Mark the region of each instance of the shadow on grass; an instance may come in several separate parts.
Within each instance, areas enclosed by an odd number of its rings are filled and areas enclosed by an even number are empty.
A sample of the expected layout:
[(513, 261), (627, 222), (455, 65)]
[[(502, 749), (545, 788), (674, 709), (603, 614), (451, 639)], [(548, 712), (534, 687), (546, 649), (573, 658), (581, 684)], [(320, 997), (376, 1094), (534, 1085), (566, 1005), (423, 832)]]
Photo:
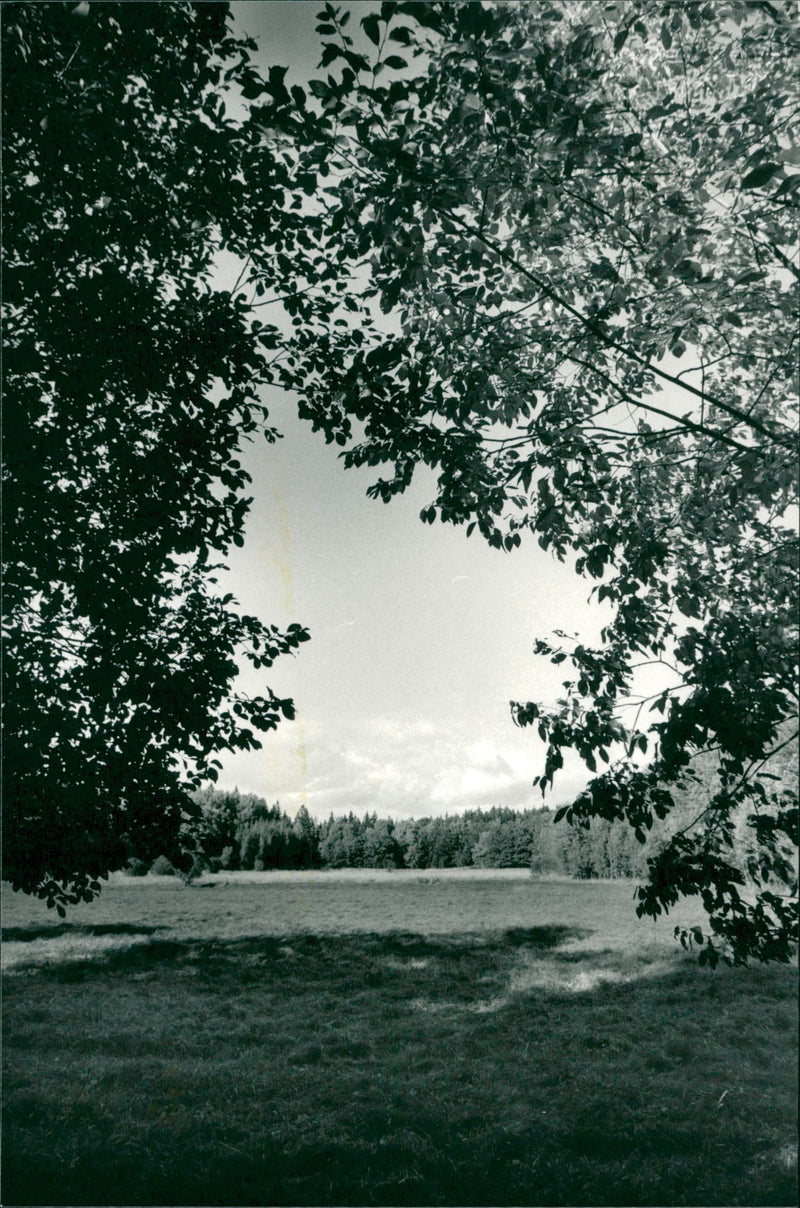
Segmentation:
[(69, 923), (65, 922), (60, 924), (42, 925), (3, 928), (0, 932), (0, 942), (30, 942), (42, 939), (54, 939), (65, 936), (131, 936), (150, 935), (167, 929), (163, 926), (154, 926), (124, 923), (99, 924), (95, 925)]
[[(22, 950), (18, 967), (63, 981), (85, 981), (106, 976), (157, 974), (162, 970), (190, 968), (195, 975), (205, 975), (211, 984), (254, 984), (273, 966), (302, 977), (325, 976), (334, 966), (340, 975), (345, 968), (352, 967), (356, 987), (371, 988), (397, 980), (398, 973), (436, 975), (436, 981), (462, 982), (469, 991), (475, 991), (478, 973), (500, 972), (523, 951), (531, 960), (540, 955), (573, 962), (574, 952), (560, 956), (558, 951), (566, 942), (583, 939), (590, 932), (561, 925), (508, 929), (490, 933), (426, 936), (403, 931), (339, 935), (292, 934), (284, 936), (178, 939), (160, 935), (167, 927), (114, 924), (92, 926), (64, 923), (57, 926), (5, 928), (2, 941), (23, 944), (40, 940), (63, 940), (63, 952), (57, 943), (31, 965)], [(120, 947), (104, 943), (75, 952), (74, 940), (106, 939), (120, 936)], [(129, 945), (125, 940), (138, 938), (141, 942)]]
[(545, 951), (555, 950), (570, 941), (586, 938), (592, 932), (572, 927), (556, 924), (528, 928), (516, 927), (494, 932), (468, 933), (458, 933), (451, 936), (421, 936), (415, 933), (398, 931), (366, 937), (386, 947), (386, 951), (415, 956), (453, 954), (461, 952), (512, 950), (523, 947)]
[[(301, 1205), (792, 1204), (794, 1175), (782, 1156), (794, 1134), (788, 1034), (777, 1023), (793, 1023), (791, 971), (709, 973), (688, 962), (636, 985), (596, 984), (586, 996), (570, 995), (548, 983), (513, 991), (512, 980), (537, 963), (574, 972), (575, 952), (566, 946), (588, 934), (564, 925), (433, 937), (409, 932), (175, 940), (156, 935), (132, 946), (41, 966), (29, 977), (9, 981), (6, 995), (5, 1202), (21, 1204)], [(501, 1007), (481, 1015), (475, 1005), (497, 1000)], [(609, 954), (590, 953), (586, 968)]]

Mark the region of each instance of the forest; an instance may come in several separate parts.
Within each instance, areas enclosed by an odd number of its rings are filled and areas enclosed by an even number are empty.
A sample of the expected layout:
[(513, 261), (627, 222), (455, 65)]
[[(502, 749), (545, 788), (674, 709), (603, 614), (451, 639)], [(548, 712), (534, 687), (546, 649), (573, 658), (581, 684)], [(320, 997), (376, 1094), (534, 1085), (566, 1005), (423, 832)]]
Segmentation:
[[(193, 794), (198, 813), (185, 823), (184, 848), (192, 853), (192, 865), (180, 871), (191, 878), (207, 871), (334, 868), (530, 868), (532, 874), (587, 879), (647, 877), (648, 861), (665, 841), (665, 827), (655, 826), (640, 843), (631, 829), (620, 821), (597, 820), (585, 827), (571, 825), (547, 807), (518, 810), (507, 807), (469, 808), (462, 813), (395, 820), (371, 812), (314, 818), (304, 805), (292, 816), (277, 803), (270, 804), (257, 794), (207, 787)], [(679, 804), (680, 819), (688, 824), (703, 807), (708, 795), (707, 777), (701, 776)], [(164, 854), (151, 863), (133, 855), (125, 869), (138, 875), (178, 872)], [(733, 846), (736, 863), (745, 871), (751, 855), (744, 818), (737, 827)], [(771, 771), (789, 788), (797, 779), (788, 748), (782, 760), (776, 760)]]
[[(194, 850), (192, 869), (183, 875), (196, 876), (205, 871), (334, 868), (367, 868), (530, 867), (533, 873), (585, 878), (611, 878), (644, 875), (649, 847), (641, 847), (623, 824), (602, 822), (589, 831), (554, 822), (554, 812), (546, 808), (519, 810), (497, 806), (487, 809), (468, 809), (462, 813), (395, 821), (370, 812), (360, 816), (350, 813), (317, 821), (302, 805), (293, 818), (277, 803), (270, 805), (258, 795), (206, 788), (195, 795), (202, 812), (187, 825), (186, 845)], [(136, 874), (177, 872), (165, 855), (151, 863), (133, 856), (126, 870)]]

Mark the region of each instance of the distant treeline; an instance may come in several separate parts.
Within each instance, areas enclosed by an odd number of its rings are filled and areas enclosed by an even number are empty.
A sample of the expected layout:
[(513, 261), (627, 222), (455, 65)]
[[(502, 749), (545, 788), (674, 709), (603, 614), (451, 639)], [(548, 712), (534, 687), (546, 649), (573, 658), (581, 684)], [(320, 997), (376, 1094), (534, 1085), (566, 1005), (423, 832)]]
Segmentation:
[[(504, 807), (394, 822), (371, 813), (314, 820), (304, 806), (293, 817), (258, 796), (209, 787), (193, 795), (200, 815), (185, 827), (185, 846), (195, 853), (193, 873), (204, 871), (324, 868), (434, 868), (468, 866), (488, 868), (530, 868), (533, 873), (582, 878), (640, 877), (646, 873), (647, 859), (676, 827), (689, 828), (709, 805), (714, 757), (709, 754), (694, 761), (695, 780), (680, 792), (667, 822), (656, 822), (640, 845), (631, 827), (623, 823), (594, 820), (589, 830), (555, 821), (550, 809), (516, 810)], [(764, 771), (769, 780), (796, 794), (798, 785), (797, 741), (786, 726), (776, 753)], [(732, 860), (744, 870), (753, 851), (753, 835), (743, 816), (734, 817)], [(176, 871), (164, 855), (153, 864), (134, 858), (128, 870), (136, 873)]]
[[(293, 819), (278, 806), (254, 795), (209, 788), (194, 795), (202, 814), (190, 826), (187, 839), (196, 852), (195, 871), (326, 868), (434, 868), (468, 866), (488, 868), (530, 868), (533, 872), (581, 878), (633, 877), (644, 872), (647, 849), (639, 845), (628, 826), (603, 822), (586, 831), (553, 822), (553, 813), (546, 808), (521, 811), (500, 807), (467, 810), (462, 814), (395, 822), (370, 812), (359, 818), (352, 813), (318, 822), (302, 806)], [(151, 871), (169, 871), (168, 862), (161, 857)], [(140, 861), (133, 861), (135, 872), (147, 871)]]

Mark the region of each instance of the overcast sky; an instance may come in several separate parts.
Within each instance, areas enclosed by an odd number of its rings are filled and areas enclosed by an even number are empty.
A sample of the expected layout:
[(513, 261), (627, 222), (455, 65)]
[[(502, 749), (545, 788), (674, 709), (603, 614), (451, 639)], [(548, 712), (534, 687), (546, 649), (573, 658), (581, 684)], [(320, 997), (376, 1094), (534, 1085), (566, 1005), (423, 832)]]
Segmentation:
[[(533, 732), (513, 726), (509, 700), (555, 700), (564, 673), (531, 653), (534, 639), (560, 627), (596, 641), (605, 616), (596, 606), (586, 607), (589, 585), (539, 550), (533, 539), (509, 555), (488, 548), (476, 533), (467, 541), (464, 529), (421, 524), (418, 511), (433, 499), (432, 479), (424, 474), (407, 494), (388, 505), (366, 499), (365, 490), (377, 472), (344, 470), (336, 449), (296, 418), (293, 400), (275, 391), (265, 395), (274, 422), (285, 438), (276, 446), (257, 443), (247, 453), (254, 498), (245, 547), (231, 559), (230, 585), (243, 607), (272, 624), (300, 621), (311, 629), (312, 641), (262, 675), (276, 694), (294, 697), (299, 718), (266, 738), (262, 751), (225, 758), (219, 784), (262, 795), (292, 812), (304, 802), (314, 815), (369, 810), (398, 818), (501, 805), (524, 808), (543, 804), (531, 781), (542, 769), (543, 748)], [(257, 38), (264, 62), (289, 66), (288, 83), (307, 79), (319, 57), (313, 19), (321, 4), (292, 1), (233, 4), (237, 27)], [(572, 798), (585, 781), (577, 763), (556, 782), (552, 803)], [(245, 686), (253, 692), (260, 685), (252, 675)], [(348, 5), (364, 13), (372, 4)]]

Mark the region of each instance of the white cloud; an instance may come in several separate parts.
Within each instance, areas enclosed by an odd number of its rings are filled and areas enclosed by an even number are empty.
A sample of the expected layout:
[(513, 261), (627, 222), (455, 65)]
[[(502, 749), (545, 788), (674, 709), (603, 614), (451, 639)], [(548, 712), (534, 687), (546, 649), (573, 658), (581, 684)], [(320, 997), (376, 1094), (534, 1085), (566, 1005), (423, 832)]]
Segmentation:
[[(528, 809), (542, 804), (541, 794), (531, 786), (532, 777), (540, 770), (541, 747), (533, 732), (497, 725), (495, 734), (476, 737), (464, 720), (448, 723), (430, 718), (376, 718), (339, 720), (322, 728), (313, 723), (284, 725), (268, 740), (264, 751), (247, 757), (251, 774), (243, 778), (241, 756), (236, 763), (239, 788), (278, 801), (291, 813), (304, 803), (315, 816), (372, 810), (383, 816), (416, 817), (497, 805)], [(567, 767), (552, 799), (556, 803), (573, 798), (586, 782), (579, 765)]]

